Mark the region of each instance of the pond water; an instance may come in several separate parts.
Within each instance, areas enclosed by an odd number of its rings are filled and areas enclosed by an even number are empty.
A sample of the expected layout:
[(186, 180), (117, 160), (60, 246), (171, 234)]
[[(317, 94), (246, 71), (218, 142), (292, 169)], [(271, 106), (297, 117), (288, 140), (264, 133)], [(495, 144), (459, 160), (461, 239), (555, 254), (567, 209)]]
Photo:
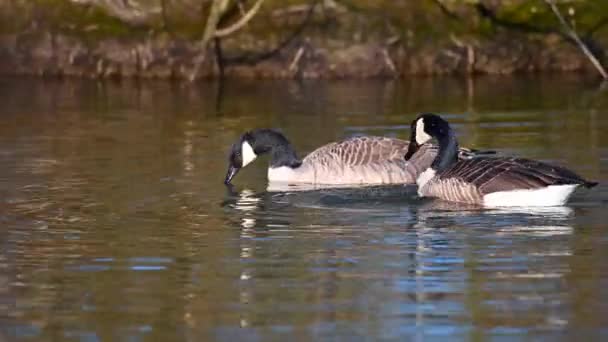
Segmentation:
[[(545, 340), (608, 337), (608, 91), (593, 81), (572, 77), (550, 78), (483, 78), (473, 79), (415, 79), (410, 81), (270, 82), (229, 80), (221, 86), (213, 83), (189, 84), (150, 81), (109, 83), (77, 80), (52, 81), (20, 79), (0, 79), (0, 340), (158, 341), (331, 339), (356, 340), (450, 339), (454, 340), (527, 338)], [(549, 161), (564, 165), (601, 184), (592, 190), (577, 192), (567, 207), (538, 209), (486, 210), (420, 199), (410, 187), (382, 187), (281, 193), (266, 191), (266, 159), (259, 160), (240, 172), (231, 191), (223, 185), (229, 146), (246, 130), (258, 127), (282, 128), (302, 156), (321, 144), (349, 136), (363, 134), (409, 138), (409, 122), (421, 111), (444, 112), (456, 129), (461, 145)]]

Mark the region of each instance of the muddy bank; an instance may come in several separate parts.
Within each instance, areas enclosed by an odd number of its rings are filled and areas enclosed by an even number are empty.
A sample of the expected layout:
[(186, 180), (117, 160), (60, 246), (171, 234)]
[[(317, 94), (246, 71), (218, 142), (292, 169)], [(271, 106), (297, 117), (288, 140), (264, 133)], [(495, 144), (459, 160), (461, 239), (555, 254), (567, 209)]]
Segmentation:
[[(226, 39), (213, 40), (203, 46), (200, 38), (202, 30), (195, 15), (189, 25), (183, 24), (188, 20), (156, 15), (164, 20), (160, 23), (139, 15), (136, 22), (124, 22), (128, 17), (112, 17), (108, 12), (90, 5), (86, 7), (74, 4), (84, 1), (37, 0), (36, 5), (21, 8), (15, 5), (8, 11), (0, 5), (0, 20), (15, 16), (21, 18), (12, 25), (0, 26), (0, 75), (76, 76), (92, 78), (117, 78), (126, 77), (186, 79), (191, 80), (215, 78), (221, 74), (230, 77), (267, 78), (342, 78), (405, 77), (413, 75), (535, 73), (540, 72), (595, 72), (586, 57), (558, 31), (528, 25), (513, 29), (504, 18), (497, 16), (499, 8), (476, 9), (470, 6), (439, 8), (431, 2), (420, 2), (403, 9), (384, 5), (380, 9), (341, 5), (337, 2), (325, 1), (308, 11), (308, 5), (281, 6), (281, 2), (273, 1), (242, 30)], [(61, 2), (64, 7), (51, 7), (53, 11), (40, 11), (41, 6), (54, 6)], [(200, 12), (204, 13), (204, 0)]]
[[(485, 42), (479, 46), (452, 43), (439, 46), (426, 46), (409, 48), (397, 43), (391, 44), (363, 43), (334, 48), (304, 39), (287, 46), (272, 56), (259, 62), (225, 62), (224, 71), (226, 76), (260, 78), (333, 78), (401, 77), (411, 75), (462, 74), (507, 74), (527, 72), (544, 72), (575, 71), (594, 72), (585, 58), (575, 47), (558, 42), (550, 44), (544, 41), (524, 42), (506, 38)], [(105, 39), (90, 45), (74, 37), (45, 32), (20, 35), (5, 35), (0, 38), (0, 75), (78, 76), (96, 78), (110, 78), (125, 77), (195, 79), (218, 77), (219, 73), (217, 56), (212, 49), (202, 49), (194, 42), (157, 37), (139, 41), (120, 39)]]

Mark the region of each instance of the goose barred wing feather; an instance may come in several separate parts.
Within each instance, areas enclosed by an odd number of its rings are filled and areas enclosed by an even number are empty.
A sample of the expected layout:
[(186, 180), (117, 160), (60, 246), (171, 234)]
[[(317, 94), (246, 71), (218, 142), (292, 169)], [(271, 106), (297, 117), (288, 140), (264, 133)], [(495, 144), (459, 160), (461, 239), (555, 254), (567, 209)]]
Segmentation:
[(427, 147), (408, 162), (404, 158), (409, 145), (409, 141), (380, 137), (368, 136), (366, 137), (355, 137), (323, 146), (314, 151), (304, 158), (301, 171), (307, 180), (314, 183), (337, 184), (413, 184), (418, 174), (430, 165), (437, 152), (428, 151), (437, 147)]
[(403, 140), (380, 137), (354, 137), (341, 141), (327, 144), (310, 153), (305, 159), (306, 161), (317, 164), (330, 164), (337, 163), (344, 166), (356, 166), (384, 162), (388, 160), (403, 159), (408, 147), (408, 142)]
[(504, 158), (477, 158), (469, 160), (461, 160), (452, 167), (441, 174), (439, 180), (454, 179), (474, 186), (482, 196), (493, 192), (526, 189), (533, 189), (542, 188), (551, 185), (580, 184), (588, 183), (575, 173), (562, 167), (550, 165), (542, 162), (520, 158)]
[(437, 177), (432, 179), (425, 185), (418, 189), (418, 193), (422, 196), (440, 198), (448, 201), (455, 202), (476, 204), (482, 202), (482, 196), (477, 188), (472, 184), (466, 182), (462, 179), (458, 178), (449, 178)]
[[(429, 144), (422, 145), (416, 153), (407, 162), (404, 158), (409, 145), (409, 141), (383, 137), (366, 136), (362, 137), (355, 137), (325, 145), (312, 152), (303, 159), (302, 167), (295, 170), (297, 174), (297, 181), (324, 184), (413, 184), (419, 174), (430, 166), (438, 152), (438, 146)], [(469, 159), (479, 154), (474, 151), (462, 149), (459, 154), (461, 159)], [(269, 179), (279, 179), (269, 175)]]
[[(364, 136), (360, 137), (353, 137), (337, 142), (330, 143), (315, 150), (305, 157), (305, 160), (315, 163), (326, 164), (336, 163), (346, 166), (357, 166), (385, 162), (388, 160), (395, 160), (402, 161), (407, 151), (410, 142), (404, 140), (373, 136)], [(419, 164), (419, 159), (428, 159), (428, 163), (423, 163), (428, 166), (432, 162), (438, 150), (438, 146), (431, 144), (424, 144), (420, 149), (412, 158), (411, 162)], [(479, 151), (466, 148), (459, 148), (459, 159), (471, 159), (496, 153), (493, 151)]]

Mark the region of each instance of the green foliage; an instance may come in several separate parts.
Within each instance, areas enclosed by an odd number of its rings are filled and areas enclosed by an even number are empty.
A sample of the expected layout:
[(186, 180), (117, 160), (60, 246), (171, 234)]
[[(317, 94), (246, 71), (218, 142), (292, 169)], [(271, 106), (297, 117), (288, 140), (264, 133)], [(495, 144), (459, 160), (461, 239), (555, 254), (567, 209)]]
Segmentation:
[(30, 2), (18, 4), (9, 11), (4, 12), (3, 16), (9, 17), (13, 18), (11, 27), (2, 27), (2, 32), (13, 32), (27, 29), (31, 25), (56, 31), (73, 34), (88, 39), (96, 39), (109, 36), (115, 37), (128, 36), (136, 36), (142, 33), (142, 29), (127, 24), (115, 17), (109, 15), (101, 8), (93, 6), (76, 4), (65, 0), (31, 0)]
[[(497, 18), (509, 22), (531, 25), (541, 30), (561, 29), (555, 17), (543, 0), (496, 0), (492, 1), (464, 0), (335, 0), (331, 2), (318, 1), (319, 7), (308, 33), (321, 39), (351, 41), (375, 41), (397, 36), (411, 44), (446, 40), (455, 37), (476, 39), (490, 36), (502, 28), (495, 23), (480, 17), (474, 5), (481, 3), (491, 9)], [(147, 34), (166, 32), (172, 35), (189, 39), (201, 39), (210, 0), (162, 0), (165, 10), (162, 15), (157, 15), (137, 23), (129, 23), (113, 15), (101, 6), (79, 3), (68, 0), (15, 0), (0, 3), (0, 30), (5, 32), (22, 30), (34, 21), (51, 29), (91, 39), (97, 39), (110, 36), (137, 38)], [(258, 14), (237, 37), (241, 40), (275, 40), (300, 23), (303, 16), (302, 10), (297, 14), (276, 14), (284, 9), (310, 4), (312, 0), (267, 0)], [(557, 1), (560, 9), (581, 35), (593, 30), (596, 36), (608, 37), (608, 1), (590, 0)], [(129, 2), (144, 6), (157, 6), (160, 0), (133, 0)], [(603, 22), (607, 24), (598, 27)]]
[[(529, 23), (541, 29), (559, 29), (560, 25), (554, 14), (544, 2), (539, 0), (528, 0), (509, 5), (505, 5), (500, 13), (501, 18), (512, 22), (521, 23)], [(601, 21), (608, 19), (608, 2), (604, 1), (580, 1), (555, 2), (566, 19), (582, 34), (587, 32)]]

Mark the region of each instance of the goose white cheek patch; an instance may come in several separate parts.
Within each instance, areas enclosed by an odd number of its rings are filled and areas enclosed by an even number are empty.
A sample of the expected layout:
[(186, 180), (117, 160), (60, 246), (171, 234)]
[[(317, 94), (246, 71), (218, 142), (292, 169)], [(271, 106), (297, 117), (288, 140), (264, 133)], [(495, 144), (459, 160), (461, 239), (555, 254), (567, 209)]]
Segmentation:
[(242, 144), (242, 167), (244, 167), (253, 161), (257, 158), (257, 156), (254, 151), (250, 144), (246, 141), (245, 140)]
[(431, 140), (431, 136), (427, 134), (424, 130), (424, 124), (423, 120), (425, 119), (419, 119), (416, 125), (416, 142), (420, 145), (424, 144), (425, 143), (430, 140)]

